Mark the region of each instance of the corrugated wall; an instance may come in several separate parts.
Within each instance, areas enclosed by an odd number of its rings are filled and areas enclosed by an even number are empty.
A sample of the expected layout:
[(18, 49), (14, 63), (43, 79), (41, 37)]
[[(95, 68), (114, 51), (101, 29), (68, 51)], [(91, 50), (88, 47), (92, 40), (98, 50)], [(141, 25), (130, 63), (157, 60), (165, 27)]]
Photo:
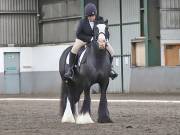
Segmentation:
[(76, 27), (80, 18), (81, 18), (80, 7), (80, 0), (40, 0), (40, 4), (41, 10), (40, 9), (41, 14), (40, 29), (41, 38), (40, 39), (41, 43), (50, 43), (67, 42), (74, 41), (75, 39), (75, 35)]
[(32, 11), (36, 12), (37, 10), (37, 0), (0, 0), (0, 7), (1, 11), (9, 12), (24, 11), (28, 11), (26, 12)]
[(123, 12), (122, 17), (122, 22), (125, 23), (130, 23), (139, 22), (140, 18), (140, 4), (139, 0), (122, 0), (122, 6), (123, 4), (122, 9)]
[(37, 0), (0, 0), (0, 46), (6, 46), (9, 44), (15, 44), (15, 46), (26, 46), (30, 45), (37, 44), (39, 39), (38, 38), (38, 20), (37, 15), (38, 11), (37, 4)]
[(119, 24), (120, 22), (120, 11), (119, 4), (119, 0), (99, 0), (99, 14), (105, 18), (108, 18), (109, 20), (109, 24)]
[(123, 58), (123, 62), (124, 84), (124, 88), (125, 92), (128, 92), (129, 88), (130, 79), (131, 67), (130, 69), (131, 61), (131, 40), (135, 38), (140, 36), (140, 0), (122, 0), (122, 18), (123, 27), (122, 25), (123, 41), (123, 55), (127, 55), (127, 56)]
[(115, 51), (116, 56), (117, 55), (120, 55), (120, 15), (119, 0), (112, 0), (114, 1), (106, 0), (99, 0), (99, 15), (104, 17), (104, 19), (108, 19), (110, 35), (110, 42), (113, 47)]
[(180, 0), (161, 0), (160, 3), (160, 9), (161, 25), (161, 42), (164, 43), (163, 39), (164, 40), (180, 40), (180, 35), (179, 37), (180, 33)]
[(121, 72), (121, 56), (123, 56), (123, 82), (124, 90), (125, 92), (129, 90), (129, 85), (130, 75), (131, 69), (130, 71), (130, 66), (131, 56), (130, 58), (131, 52), (131, 39), (140, 36), (140, 0), (122, 0), (122, 23), (123, 50), (123, 54), (121, 54), (121, 50), (120, 43), (121, 39), (120, 38), (120, 5), (119, 0), (112, 0), (114, 1), (106, 0), (99, 0), (99, 14), (105, 18), (109, 19), (109, 30), (111, 35), (110, 37), (110, 41), (115, 51), (116, 57), (114, 58), (114, 62), (113, 64), (115, 68), (119, 75), (117, 79), (114, 80), (110, 83), (108, 91), (111, 92), (122, 92), (122, 86), (121, 81), (122, 83)]
[(161, 15), (161, 28), (164, 29), (179, 29), (180, 27), (180, 0), (161, 0), (160, 5), (161, 11), (160, 9), (161, 13), (160, 11)]
[(123, 58), (123, 67), (124, 71), (123, 69), (124, 75), (124, 90), (128, 92), (129, 90), (130, 79), (131, 71), (131, 40), (135, 38), (135, 37), (139, 37), (140, 35), (140, 24), (134, 24), (132, 25), (127, 25), (123, 26), (123, 54), (126, 55), (127, 55), (127, 56)]
[(131, 40), (136, 37), (140, 36), (140, 1), (138, 0), (122, 0), (122, 11), (123, 11), (122, 15), (123, 21), (122, 19), (123, 27), (122, 25), (123, 33), (123, 53), (126, 54), (131, 54)]
[(114, 1), (106, 0), (99, 0), (99, 15), (104, 17), (104, 19), (108, 19), (110, 35), (110, 41), (112, 45), (115, 49), (115, 52), (118, 56), (120, 53), (120, 15), (119, 0), (112, 0)]
[(122, 87), (121, 80), (121, 64), (120, 51), (121, 53), (120, 46), (120, 12), (120, 5), (119, 0), (112, 0), (114, 1), (106, 0), (99, 0), (99, 15), (104, 17), (104, 19), (108, 19), (109, 23), (110, 38), (110, 42), (113, 47), (114, 48), (116, 57), (114, 59), (113, 65), (115, 70), (117, 71), (119, 75), (115, 80), (111, 81), (110, 82), (108, 89), (109, 94), (110, 93), (113, 93), (122, 92), (122, 90), (121, 85)]

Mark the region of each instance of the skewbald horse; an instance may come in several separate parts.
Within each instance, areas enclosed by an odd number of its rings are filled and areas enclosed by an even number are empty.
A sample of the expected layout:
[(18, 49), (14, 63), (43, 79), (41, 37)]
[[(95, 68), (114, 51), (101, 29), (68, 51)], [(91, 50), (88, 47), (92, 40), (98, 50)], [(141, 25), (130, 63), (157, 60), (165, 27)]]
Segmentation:
[[(82, 63), (74, 68), (74, 81), (68, 81), (64, 79), (64, 75), (68, 68), (68, 64), (66, 62), (67, 57), (72, 47), (68, 47), (63, 53), (61, 56), (59, 64), (59, 71), (62, 79), (60, 108), (62, 119), (62, 123), (67, 122), (72, 123), (83, 124), (94, 123), (94, 122), (91, 117), (91, 107), (90, 88), (93, 84), (98, 83), (100, 87), (100, 94), (101, 92), (98, 113), (98, 122), (101, 123), (109, 123), (113, 121), (110, 118), (107, 102), (106, 92), (109, 84), (109, 76), (111, 68), (110, 58), (110, 54), (109, 53), (106, 49), (106, 43), (109, 32), (108, 31), (108, 21), (107, 21), (101, 20), (103, 21), (96, 22), (94, 28), (94, 35), (93, 40), (87, 47), (85, 55), (87, 56), (84, 63)], [(80, 99), (80, 95), (84, 92), (84, 99), (82, 107), (80, 111), (78, 109), (78, 103)]]

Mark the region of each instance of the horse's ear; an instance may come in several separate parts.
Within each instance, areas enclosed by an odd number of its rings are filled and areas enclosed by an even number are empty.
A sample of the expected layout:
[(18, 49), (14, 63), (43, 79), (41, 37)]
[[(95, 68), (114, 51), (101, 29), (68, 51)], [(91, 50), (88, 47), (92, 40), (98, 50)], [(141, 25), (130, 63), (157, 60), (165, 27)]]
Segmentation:
[(108, 20), (107, 18), (104, 22), (107, 26), (108, 24)]

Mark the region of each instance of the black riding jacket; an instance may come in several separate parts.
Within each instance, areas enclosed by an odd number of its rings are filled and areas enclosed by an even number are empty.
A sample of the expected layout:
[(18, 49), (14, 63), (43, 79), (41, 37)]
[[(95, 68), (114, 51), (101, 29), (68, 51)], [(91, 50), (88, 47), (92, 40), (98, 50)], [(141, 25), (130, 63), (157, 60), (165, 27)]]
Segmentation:
[[(93, 37), (93, 30), (90, 25), (89, 22), (89, 21), (87, 17), (85, 18), (80, 20), (76, 33), (76, 37), (81, 40), (88, 43), (90, 42), (92, 37)], [(101, 20), (103, 20), (103, 17), (98, 16), (100, 17), (96, 17), (96, 21)]]

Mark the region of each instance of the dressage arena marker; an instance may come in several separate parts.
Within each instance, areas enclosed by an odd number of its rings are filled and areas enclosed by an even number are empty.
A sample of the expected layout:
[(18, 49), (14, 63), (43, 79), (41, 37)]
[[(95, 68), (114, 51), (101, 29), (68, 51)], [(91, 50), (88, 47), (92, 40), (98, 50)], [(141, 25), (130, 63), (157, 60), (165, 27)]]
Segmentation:
[[(129, 99), (125, 100), (108, 100), (109, 103), (171, 103), (180, 104), (180, 100), (138, 100), (132, 99)], [(0, 101), (58, 101), (61, 99), (42, 98), (0, 98)], [(99, 100), (94, 100), (96, 99), (90, 101), (94, 102), (99, 102)], [(83, 101), (83, 99), (80, 100)]]

